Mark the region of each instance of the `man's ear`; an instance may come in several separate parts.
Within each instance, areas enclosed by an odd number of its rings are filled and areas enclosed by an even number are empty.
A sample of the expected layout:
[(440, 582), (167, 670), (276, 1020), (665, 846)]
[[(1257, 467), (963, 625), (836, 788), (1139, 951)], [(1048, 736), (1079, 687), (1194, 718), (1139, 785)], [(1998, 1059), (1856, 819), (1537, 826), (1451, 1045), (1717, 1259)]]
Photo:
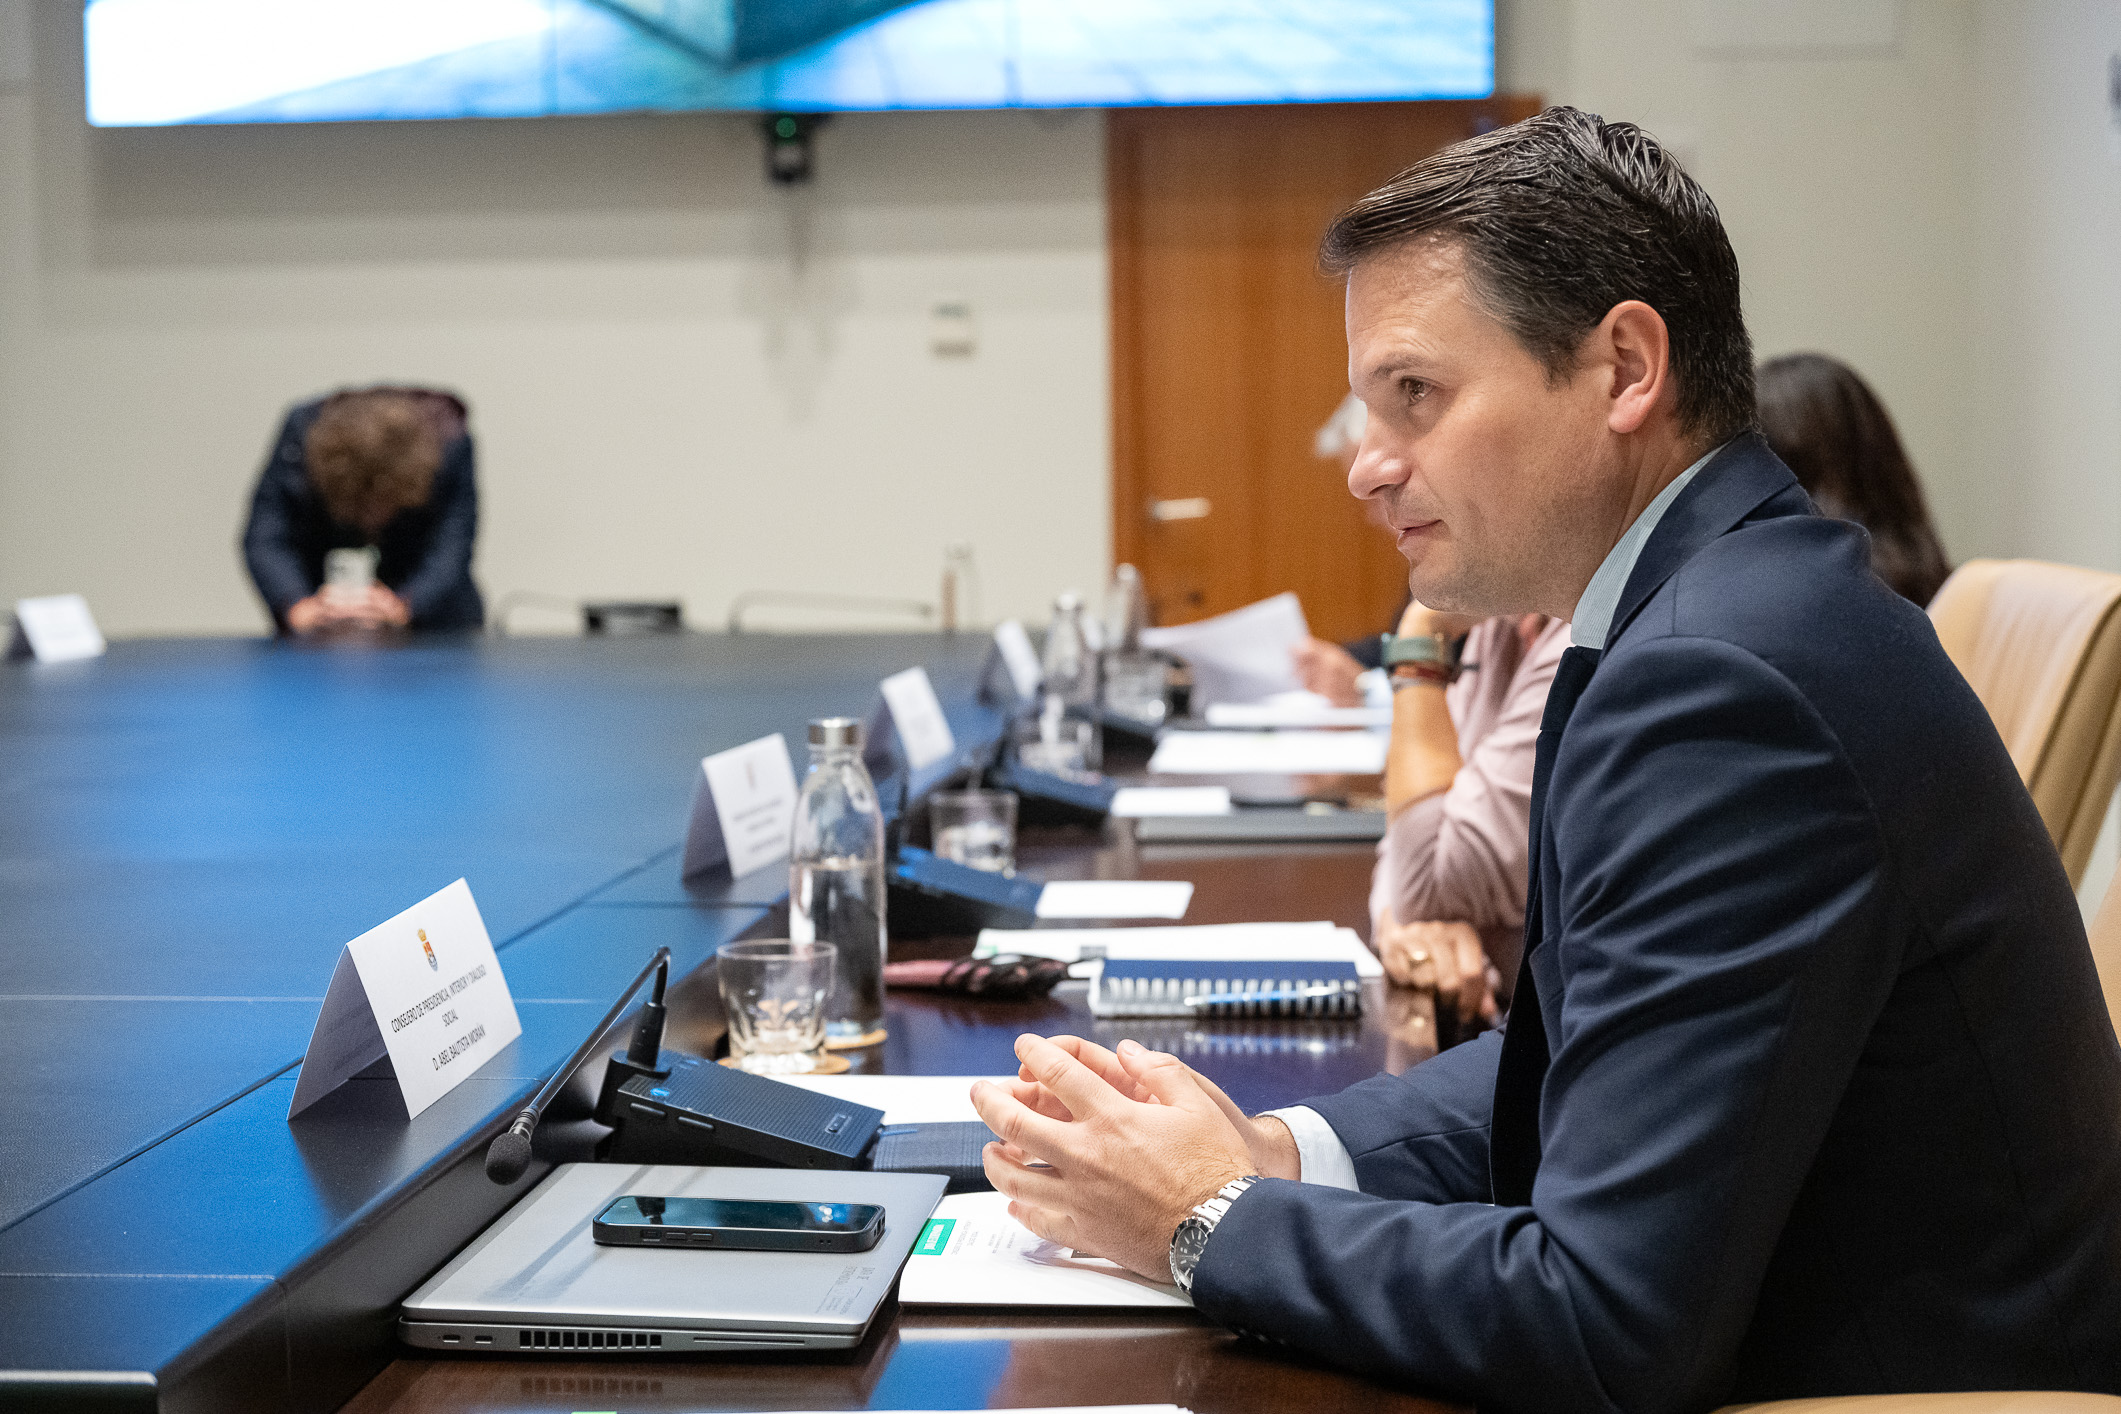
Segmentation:
[(1624, 301), (1610, 309), (1593, 336), (1601, 345), (1612, 374), (1607, 392), (1609, 430), (1626, 436), (1640, 430), (1661, 403), (1677, 400), (1671, 371), (1669, 331), (1661, 315), (1644, 302)]

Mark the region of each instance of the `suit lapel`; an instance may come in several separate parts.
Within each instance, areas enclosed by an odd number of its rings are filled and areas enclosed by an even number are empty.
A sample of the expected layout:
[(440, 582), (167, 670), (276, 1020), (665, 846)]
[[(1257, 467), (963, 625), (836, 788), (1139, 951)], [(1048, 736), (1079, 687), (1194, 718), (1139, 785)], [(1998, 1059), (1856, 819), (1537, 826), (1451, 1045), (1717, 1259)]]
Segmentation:
[(1567, 722), (1599, 662), (1599, 651), (1573, 646), (1564, 652), (1548, 697), (1535, 750), (1535, 765), (1530, 804), (1530, 847), (1525, 948), (1513, 994), (1511, 1014), (1498, 1067), (1490, 1130), (1491, 1193), (1497, 1205), (1528, 1204), (1540, 1157), (1539, 1096), (1550, 1055), (1532, 962), (1540, 938), (1540, 860), (1544, 806), (1556, 753)]
[[(1556, 994), (1542, 1007), (1535, 975), (1535, 957), (1547, 932), (1543, 876), (1547, 871), (1545, 818), (1548, 789), (1563, 730), (1603, 653), (1573, 646), (1565, 652), (1549, 696), (1536, 749), (1531, 805), (1524, 949), (1498, 1069), (1489, 1135), (1492, 1198), (1498, 1205), (1529, 1205), (1541, 1157), (1541, 1097), (1550, 1059), (1547, 1011), (1559, 1020), (1562, 998)], [(1647, 601), (1697, 550), (1765, 509), (1773, 516), (1812, 513), (1809, 499), (1759, 434), (1748, 432), (1728, 443), (1675, 499), (1646, 542), (1630, 574), (1605, 642), (1607, 652)]]
[(1811, 513), (1811, 503), (1793, 476), (1757, 432), (1747, 432), (1727, 443), (1673, 502), (1645, 544), (1631, 572), (1607, 635), (1605, 648), (1609, 649), (1649, 598), (1697, 551), (1767, 507), (1776, 516)]

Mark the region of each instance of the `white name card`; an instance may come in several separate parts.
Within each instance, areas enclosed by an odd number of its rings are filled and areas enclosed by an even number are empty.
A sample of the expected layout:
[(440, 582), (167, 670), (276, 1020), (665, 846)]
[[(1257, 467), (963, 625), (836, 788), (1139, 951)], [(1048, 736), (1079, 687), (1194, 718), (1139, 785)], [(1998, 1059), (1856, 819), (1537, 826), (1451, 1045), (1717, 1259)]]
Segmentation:
[(21, 599), (14, 604), (14, 629), (9, 650), (9, 657), (32, 656), (39, 662), (50, 663), (80, 660), (104, 654), (107, 644), (95, 623), (84, 598), (79, 593)]
[(415, 1117), (484, 1065), (522, 1033), (517, 1013), (487, 932), (467, 883), (461, 879), (350, 942), (342, 949), (306, 1054), (288, 1115), (290, 1119), (378, 1061), (389, 1058), (410, 1118)]
[(949, 757), (955, 750), (954, 736), (925, 668), (916, 666), (883, 680), (880, 687), (909, 768), (917, 772)]
[(726, 862), (732, 876), (741, 876), (788, 856), (798, 789), (786, 738), (777, 733), (704, 758), (694, 794), (680, 877), (689, 880)]
[(1037, 696), (1043, 678), (1042, 665), (1022, 621), (1011, 619), (998, 624), (994, 631), (994, 639), (1017, 696), (1028, 703)]

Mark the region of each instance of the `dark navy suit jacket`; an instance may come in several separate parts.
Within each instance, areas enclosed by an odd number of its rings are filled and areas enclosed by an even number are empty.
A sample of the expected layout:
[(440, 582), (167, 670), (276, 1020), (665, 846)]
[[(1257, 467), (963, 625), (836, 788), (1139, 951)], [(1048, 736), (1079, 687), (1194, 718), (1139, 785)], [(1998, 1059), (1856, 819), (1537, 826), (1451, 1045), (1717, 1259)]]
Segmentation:
[(1761, 440), (1748, 434), (1721, 451), (1671, 506), (1638, 559), (1599, 664), (1559, 740), (1542, 827), (1532, 965), (1551, 1058), (1535, 1116), (1542, 1151), (1529, 1207), (1490, 1204), (1489, 1142), (1499, 1044), (1493, 1036), (1313, 1103), (1352, 1154), (1362, 1193), (1267, 1179), (1236, 1200), (1196, 1271), (1195, 1302), (1208, 1316), (1377, 1376), (1524, 1412), (1705, 1410), (1728, 1400), (1889, 1391), (2018, 1388), (2121, 1392), (2121, 1061), (2075, 902), (2052, 845), (1985, 710), (1944, 654), (1926, 617), (1874, 578), (1862, 530), (1821, 516)]
[[(476, 534), (477, 505), (472, 438), (460, 429), (449, 439), (427, 504), (400, 512), (374, 536), (335, 520), (308, 482), (305, 440), (325, 400), (319, 399), (296, 406), (289, 414), (256, 487), (242, 545), (248, 568), (279, 629), (285, 631), (287, 610), (322, 586), (326, 551), (337, 548), (358, 548), (373, 543), (380, 552), (377, 579), (405, 600), (414, 629), (476, 629), (483, 623), (483, 602), (470, 571)], [(462, 429), (463, 405), (452, 398), (455, 428)]]

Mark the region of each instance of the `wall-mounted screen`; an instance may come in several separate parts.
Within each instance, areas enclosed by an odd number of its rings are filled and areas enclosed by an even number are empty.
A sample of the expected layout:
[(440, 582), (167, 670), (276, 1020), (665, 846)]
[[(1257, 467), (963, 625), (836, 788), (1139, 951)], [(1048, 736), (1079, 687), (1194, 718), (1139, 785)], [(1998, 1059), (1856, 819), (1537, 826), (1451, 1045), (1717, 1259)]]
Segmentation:
[(456, 118), (679, 110), (806, 111), (1092, 107), (1485, 97), (1493, 90), (1493, 0), (89, 0), (85, 13), (89, 121), (104, 126)]

